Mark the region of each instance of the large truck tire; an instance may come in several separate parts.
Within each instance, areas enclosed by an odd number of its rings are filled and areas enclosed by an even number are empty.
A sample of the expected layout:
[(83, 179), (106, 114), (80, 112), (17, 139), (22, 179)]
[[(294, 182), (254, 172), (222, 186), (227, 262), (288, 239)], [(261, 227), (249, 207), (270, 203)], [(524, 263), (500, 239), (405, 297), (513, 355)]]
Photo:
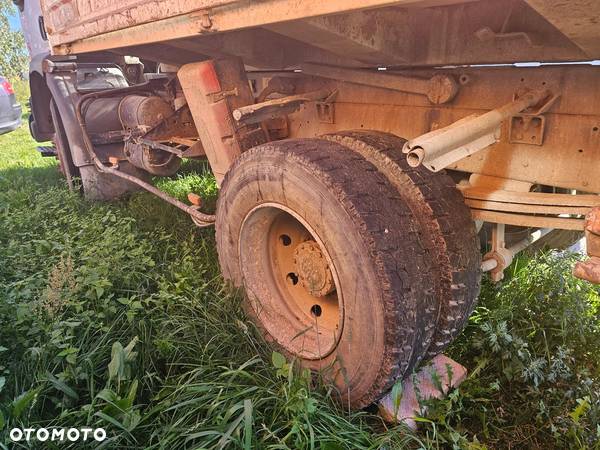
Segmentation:
[(405, 140), (392, 134), (375, 131), (360, 130), (337, 133), (323, 137), (336, 141), (366, 158), (394, 185), (403, 201), (407, 204), (418, 223), (427, 252), (434, 262), (432, 277), (429, 282), (435, 287), (436, 297), (440, 305), (439, 316), (426, 318), (428, 323), (438, 323), (431, 330), (427, 330), (430, 346), (422, 352), (429, 358), (440, 353), (460, 334), (476, 304), (480, 289), (481, 271), (480, 272), (481, 256), (475, 225), (461, 193), (457, 190), (453, 181), (445, 172), (433, 173), (423, 167), (414, 168), (409, 166), (402, 151)]
[(224, 277), (246, 291), (246, 309), (268, 341), (290, 358), (294, 358), (304, 367), (320, 372), (325, 380), (335, 386), (344, 405), (354, 408), (365, 407), (383, 396), (398, 378), (409, 372), (417, 358), (413, 353), (421, 350), (426, 328), (435, 325), (427, 322), (426, 306), (432, 304), (431, 261), (419, 238), (418, 226), (410, 210), (399, 198), (397, 191), (377, 169), (360, 155), (349, 151), (337, 143), (320, 139), (297, 139), (264, 144), (245, 152), (235, 162), (223, 181), (217, 207), (216, 228), (217, 248)]
[[(83, 194), (85, 199), (91, 201), (108, 201), (120, 198), (127, 194), (142, 190), (139, 186), (128, 181), (110, 174), (100, 172), (94, 165), (86, 165), (79, 168)], [(151, 178), (146, 172), (134, 166), (126, 161), (119, 161), (119, 170), (147, 181)]]

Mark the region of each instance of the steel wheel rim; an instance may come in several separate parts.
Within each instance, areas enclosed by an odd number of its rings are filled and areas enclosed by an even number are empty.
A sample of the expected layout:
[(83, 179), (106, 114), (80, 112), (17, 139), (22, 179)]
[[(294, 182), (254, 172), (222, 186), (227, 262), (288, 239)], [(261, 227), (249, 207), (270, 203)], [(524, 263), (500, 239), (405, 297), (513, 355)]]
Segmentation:
[[(297, 213), (284, 205), (276, 203), (263, 203), (250, 211), (243, 220), (240, 232), (239, 247), (240, 263), (249, 302), (252, 309), (267, 332), (288, 352), (304, 359), (314, 360), (323, 359), (334, 351), (339, 341), (343, 325), (343, 303), (339, 280), (333, 260), (316, 231)], [(323, 266), (328, 267), (331, 278), (327, 276)], [(313, 271), (306, 261), (315, 262)]]

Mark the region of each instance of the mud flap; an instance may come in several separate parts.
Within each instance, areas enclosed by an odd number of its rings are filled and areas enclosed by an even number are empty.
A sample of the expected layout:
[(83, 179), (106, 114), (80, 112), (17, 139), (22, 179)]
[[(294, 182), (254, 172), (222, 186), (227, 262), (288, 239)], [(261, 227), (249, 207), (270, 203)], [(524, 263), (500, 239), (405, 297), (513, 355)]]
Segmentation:
[(179, 79), (212, 170), (219, 185), (233, 162), (244, 150), (266, 142), (266, 136), (259, 124), (241, 125), (233, 117), (232, 113), (236, 108), (253, 104), (254, 100), (242, 61), (238, 58), (230, 58), (186, 64), (178, 72)]

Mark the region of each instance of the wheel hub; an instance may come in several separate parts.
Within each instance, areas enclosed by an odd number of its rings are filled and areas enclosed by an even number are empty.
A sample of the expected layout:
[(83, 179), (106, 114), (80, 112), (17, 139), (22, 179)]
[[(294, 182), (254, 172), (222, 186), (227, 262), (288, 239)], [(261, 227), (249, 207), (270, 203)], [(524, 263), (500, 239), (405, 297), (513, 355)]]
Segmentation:
[(316, 297), (324, 297), (332, 293), (335, 289), (335, 285), (332, 274), (326, 259), (323, 254), (317, 242), (311, 240), (299, 244), (294, 251), (294, 263), (300, 284), (312, 295)]

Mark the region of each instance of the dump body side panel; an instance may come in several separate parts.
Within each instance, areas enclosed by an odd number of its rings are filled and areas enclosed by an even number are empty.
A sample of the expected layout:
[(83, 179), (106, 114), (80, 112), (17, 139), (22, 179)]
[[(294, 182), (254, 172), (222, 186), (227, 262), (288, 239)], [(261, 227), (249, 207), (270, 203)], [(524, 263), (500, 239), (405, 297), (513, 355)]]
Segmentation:
[[(147, 59), (181, 65), (210, 57), (241, 56), (247, 64), (263, 68), (284, 68), (277, 59), (283, 52), (302, 60), (317, 60), (346, 65), (396, 65), (411, 66), (492, 63), (511, 63), (517, 61), (582, 61), (600, 58), (597, 27), (592, 26), (600, 17), (600, 3), (583, 0), (574, 0), (572, 9), (566, 10), (559, 4), (549, 8), (546, 1), (522, 0), (511, 2), (492, 0), (254, 0), (152, 0), (148, 2), (137, 0), (41, 0), (53, 54), (78, 54), (110, 50), (123, 54), (134, 54)], [(249, 53), (258, 63), (247, 61)]]
[(46, 25), (52, 46), (75, 41), (101, 34), (204, 9), (217, 7), (233, 3), (239, 3), (239, 0), (153, 0), (149, 1), (145, 0), (41, 0)]

